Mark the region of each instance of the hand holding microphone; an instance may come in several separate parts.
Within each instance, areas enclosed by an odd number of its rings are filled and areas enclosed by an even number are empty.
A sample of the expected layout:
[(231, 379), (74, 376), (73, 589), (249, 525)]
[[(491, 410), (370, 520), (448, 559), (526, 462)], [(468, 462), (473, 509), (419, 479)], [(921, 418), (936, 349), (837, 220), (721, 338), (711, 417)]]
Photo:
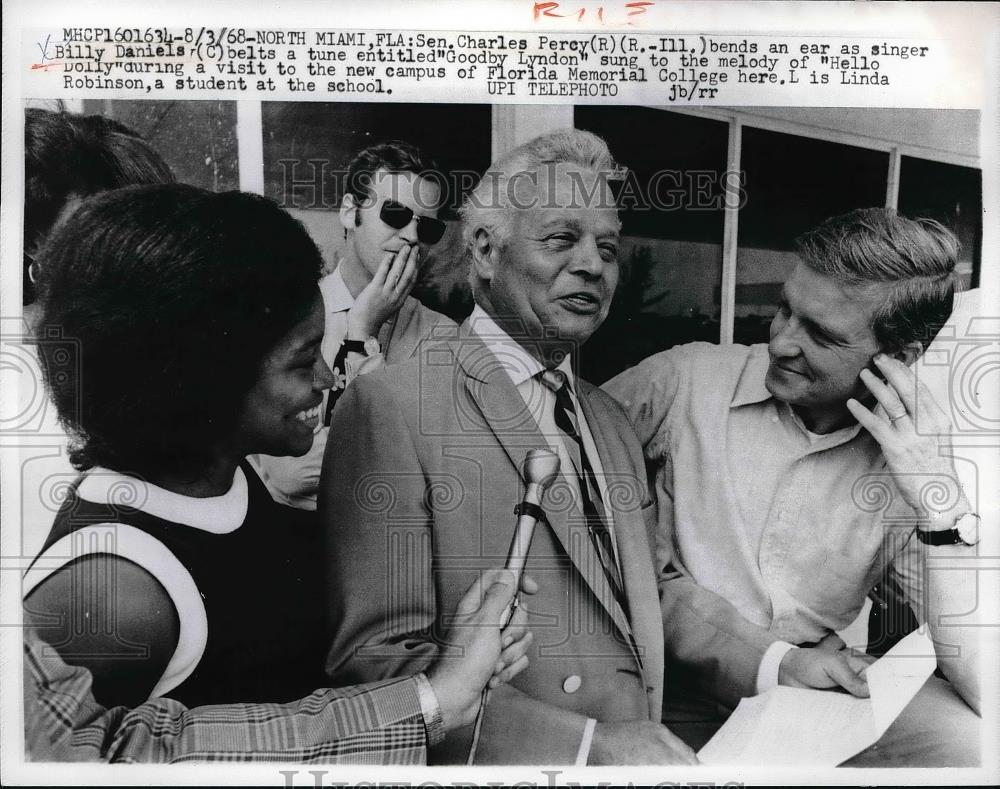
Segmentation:
[[(509, 681), (528, 665), (526, 653), (531, 641), (531, 634), (518, 616), (506, 631), (500, 625), (502, 613), (509, 606), (515, 590), (513, 573), (505, 570), (495, 569), (483, 573), (467, 590), (458, 605), (448, 631), (449, 651), (441, 655), (426, 672), (441, 709), (443, 726), (446, 731), (473, 722), (478, 709), (482, 689)], [(524, 590), (530, 594), (536, 587), (529, 578), (524, 577)]]

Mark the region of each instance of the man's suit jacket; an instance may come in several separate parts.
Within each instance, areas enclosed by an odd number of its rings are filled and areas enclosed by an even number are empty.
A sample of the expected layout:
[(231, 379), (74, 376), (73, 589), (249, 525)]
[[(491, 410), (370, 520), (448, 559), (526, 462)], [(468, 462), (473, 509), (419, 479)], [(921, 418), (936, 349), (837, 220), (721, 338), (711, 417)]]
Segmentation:
[[(424, 670), (442, 650), (448, 617), (471, 582), (484, 569), (503, 566), (514, 526), (513, 508), (524, 492), (519, 470), (528, 449), (548, 446), (510, 379), (491, 351), (464, 325), (447, 341), (426, 345), (414, 359), (354, 380), (336, 407), (324, 465), (319, 502), (320, 517), (327, 534), (332, 645), (326, 670), (336, 684), (352, 684)], [(619, 404), (600, 390), (578, 380), (578, 398), (598, 448), (613, 505), (615, 535), (629, 608), (627, 617), (615, 601), (585, 527), (576, 498), (558, 480), (543, 502), (549, 521), (536, 529), (526, 570), (542, 588), (527, 600), (534, 637), (529, 667), (508, 685), (492, 691), (476, 763), (573, 763), (588, 716), (601, 721), (661, 719), (664, 640), (649, 542), (656, 512), (647, 495), (642, 450)], [(471, 738), (471, 726), (451, 734), (430, 756), (433, 763), (465, 762)]]

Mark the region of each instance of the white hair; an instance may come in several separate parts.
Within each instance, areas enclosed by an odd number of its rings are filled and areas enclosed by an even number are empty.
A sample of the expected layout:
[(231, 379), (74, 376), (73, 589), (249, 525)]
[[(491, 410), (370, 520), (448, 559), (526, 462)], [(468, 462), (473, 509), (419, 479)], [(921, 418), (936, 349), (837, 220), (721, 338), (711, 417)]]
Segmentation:
[[(622, 173), (611, 154), (605, 141), (591, 132), (575, 129), (564, 129), (537, 137), (519, 146), (492, 163), (478, 184), (468, 195), (460, 211), (464, 246), (467, 256), (471, 251), (476, 234), (481, 230), (488, 230), (493, 244), (501, 249), (506, 245), (512, 232), (514, 212), (518, 209), (513, 200), (515, 190), (514, 185), (521, 175), (534, 172), (545, 166), (568, 164), (606, 176), (614, 176)], [(474, 266), (470, 266), (469, 279), (473, 294), (477, 295), (484, 284), (477, 275)]]

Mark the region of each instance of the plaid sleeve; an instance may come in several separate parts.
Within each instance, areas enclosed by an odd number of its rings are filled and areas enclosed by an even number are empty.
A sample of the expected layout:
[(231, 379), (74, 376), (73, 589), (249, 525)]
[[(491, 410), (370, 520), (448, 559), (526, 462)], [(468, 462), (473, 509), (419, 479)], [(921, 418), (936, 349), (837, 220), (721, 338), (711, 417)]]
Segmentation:
[(90, 692), (91, 678), (87, 670), (68, 666), (29, 629), (25, 638), (25, 721), (28, 758), (37, 761), (180, 762), (193, 761), (388, 764), (421, 764), (426, 762), (426, 731), (415, 681), (410, 677), (339, 689), (318, 690), (306, 698), (287, 704), (243, 704), (207, 706), (190, 709), (171, 699), (155, 699), (130, 710), (120, 707), (108, 711), (98, 705)]

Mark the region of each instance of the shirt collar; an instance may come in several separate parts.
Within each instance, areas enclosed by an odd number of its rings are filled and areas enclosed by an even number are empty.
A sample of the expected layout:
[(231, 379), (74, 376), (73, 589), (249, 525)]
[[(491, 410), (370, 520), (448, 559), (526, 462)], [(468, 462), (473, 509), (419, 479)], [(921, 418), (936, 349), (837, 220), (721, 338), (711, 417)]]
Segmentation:
[[(545, 367), (510, 336), (478, 303), (469, 317), (470, 330), (477, 335), (495, 356), (516, 387), (539, 374)], [(571, 355), (567, 355), (556, 368), (564, 373), (571, 390), (576, 389), (572, 371)]]
[(730, 406), (736, 407), (764, 402), (772, 397), (765, 385), (765, 378), (769, 362), (769, 357), (766, 350), (767, 345), (758, 345), (752, 347), (734, 391), (731, 401)]
[(348, 311), (353, 307), (355, 300), (351, 294), (343, 278), (340, 265), (339, 264), (335, 270), (320, 280), (319, 285), (326, 311), (330, 313)]
[(770, 361), (765, 344), (752, 347), (738, 381), (730, 404), (731, 408), (760, 403), (773, 400), (777, 408), (786, 412), (800, 431), (809, 438), (814, 447), (824, 448), (851, 440), (861, 431), (860, 424), (853, 424), (827, 434), (814, 434), (807, 429), (793, 409), (786, 403), (777, 400), (765, 387), (765, 377)]
[(96, 467), (86, 472), (77, 490), (79, 498), (95, 503), (139, 510), (169, 522), (182, 524), (211, 533), (222, 534), (233, 532), (241, 526), (246, 518), (249, 501), (248, 483), (242, 468), (238, 467), (229, 491), (219, 496), (202, 498), (190, 497), (170, 491), (143, 480), (101, 467)]
[(850, 441), (860, 434), (862, 429), (860, 423), (855, 423), (825, 434), (817, 434), (808, 430), (796, 412), (786, 403), (780, 403), (796, 426), (809, 440), (812, 449), (824, 449)]

